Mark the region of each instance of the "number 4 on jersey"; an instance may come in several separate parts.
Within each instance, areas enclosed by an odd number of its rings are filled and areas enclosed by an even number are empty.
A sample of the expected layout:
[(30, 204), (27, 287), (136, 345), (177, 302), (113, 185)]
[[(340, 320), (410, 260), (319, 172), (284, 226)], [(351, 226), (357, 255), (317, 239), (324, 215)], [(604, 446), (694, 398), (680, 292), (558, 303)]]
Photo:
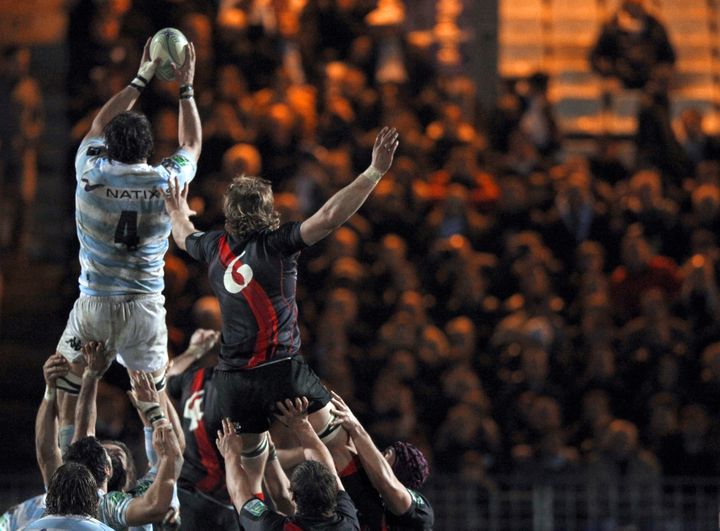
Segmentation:
[(124, 210), (121, 213), (115, 232), (114, 242), (126, 245), (128, 251), (132, 251), (136, 250), (139, 243), (139, 238), (137, 232), (137, 219), (138, 215), (137, 211), (132, 211)]

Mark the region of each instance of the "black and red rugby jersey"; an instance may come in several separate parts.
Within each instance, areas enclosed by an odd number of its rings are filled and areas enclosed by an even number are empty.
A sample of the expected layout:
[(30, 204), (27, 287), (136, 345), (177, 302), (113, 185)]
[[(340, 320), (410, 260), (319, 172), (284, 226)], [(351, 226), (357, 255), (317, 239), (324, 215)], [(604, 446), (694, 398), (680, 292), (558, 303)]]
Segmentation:
[(207, 367), (187, 371), (182, 374), (170, 377), (167, 382), (167, 393), (177, 402), (186, 444), (183, 466), (178, 481), (179, 486), (187, 490), (198, 490), (224, 503), (231, 503), (226, 489), (224, 461), (215, 443), (218, 430), (222, 429), (221, 414), (213, 382), (213, 367)]
[(275, 230), (265, 229), (240, 240), (225, 231), (200, 232), (190, 235), (186, 240), (187, 251), (193, 258), (208, 263), (208, 274), (212, 288), (220, 303), (223, 321), (220, 358), (217, 368), (223, 370), (251, 368), (276, 359), (297, 354), (300, 348), (300, 334), (298, 325), (296, 300), (297, 262), (300, 250), (306, 247), (300, 235), (300, 222), (289, 222)]

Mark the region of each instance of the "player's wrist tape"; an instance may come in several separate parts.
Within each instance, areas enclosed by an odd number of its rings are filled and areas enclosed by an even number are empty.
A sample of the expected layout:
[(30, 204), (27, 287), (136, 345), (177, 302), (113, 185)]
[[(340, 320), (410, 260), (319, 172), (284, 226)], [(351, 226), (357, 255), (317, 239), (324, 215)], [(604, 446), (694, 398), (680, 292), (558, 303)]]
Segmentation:
[(79, 395), (82, 384), (82, 378), (74, 374), (69, 372), (64, 376), (57, 379), (56, 384), (56, 388), (61, 390), (69, 394), (74, 395)]
[(129, 85), (137, 90), (141, 92), (145, 89), (149, 81), (148, 79), (138, 73), (130, 83)]
[(53, 401), (56, 395), (56, 389), (57, 388), (46, 385), (44, 394), (43, 398), (44, 400), (49, 402)]
[(269, 446), (269, 452), (267, 460), (269, 462), (274, 460), (278, 458), (277, 453), (277, 451), (274, 445)]
[(379, 182), (383, 175), (382, 173), (371, 165), (365, 171), (361, 173), (361, 175), (371, 180), (376, 184)]
[(86, 368), (83, 373), (83, 378), (88, 378), (86, 377), (93, 378), (98, 378), (101, 376), (99, 371), (88, 368)]
[(189, 99), (194, 97), (194, 92), (193, 85), (191, 84), (185, 84), (187, 85), (182, 85), (180, 88), (179, 95), (180, 93), (180, 99)]

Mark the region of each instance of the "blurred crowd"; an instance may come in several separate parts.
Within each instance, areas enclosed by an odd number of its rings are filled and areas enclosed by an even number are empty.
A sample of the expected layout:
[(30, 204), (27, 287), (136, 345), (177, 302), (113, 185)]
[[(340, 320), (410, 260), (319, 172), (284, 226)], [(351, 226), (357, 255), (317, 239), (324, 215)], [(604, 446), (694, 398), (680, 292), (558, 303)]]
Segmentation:
[[(69, 89), (73, 142), (68, 158), (68, 191), (73, 181), (70, 158), (98, 107), (133, 77), (145, 39), (160, 27), (177, 26), (196, 46), (195, 93), (204, 124), (203, 151), (190, 193), (198, 228), (211, 229), (223, 221), (221, 195), (234, 174), (260, 175), (271, 180), (283, 220), (303, 219), (364, 169), (378, 128), (389, 124), (401, 132), (397, 161), (359, 213), (328, 240), (302, 253), (298, 287), (304, 354), (322, 378), (352, 406), (381, 447), (398, 439), (414, 442), (431, 456), (436, 470), (459, 473), (472, 481), (487, 482), (500, 475), (571, 474), (585, 469), (606, 477), (643, 478), (720, 474), (720, 426), (714, 409), (720, 401), (720, 246), (720, 171), (716, 141), (702, 131), (702, 115), (686, 112), (669, 149), (660, 142), (645, 147), (670, 165), (649, 164), (650, 156), (629, 164), (617, 139), (598, 138), (593, 156), (569, 155), (547, 101), (547, 76), (505, 82), (494, 109), (480, 109), (473, 80), (442, 65), (433, 39), (413, 39), (402, 3), (371, 0), (331, 0), (147, 2), (80, 0), (71, 11)], [(201, 266), (174, 249), (166, 256), (166, 296), (172, 351), (181, 353), (195, 327), (219, 329), (219, 308)], [(155, 163), (177, 145), (177, 86), (155, 80), (141, 102), (155, 129)], [(99, 395), (99, 430), (115, 438), (127, 430), (130, 406), (121, 390), (106, 385)], [(67, 285), (76, 287), (73, 270)]]

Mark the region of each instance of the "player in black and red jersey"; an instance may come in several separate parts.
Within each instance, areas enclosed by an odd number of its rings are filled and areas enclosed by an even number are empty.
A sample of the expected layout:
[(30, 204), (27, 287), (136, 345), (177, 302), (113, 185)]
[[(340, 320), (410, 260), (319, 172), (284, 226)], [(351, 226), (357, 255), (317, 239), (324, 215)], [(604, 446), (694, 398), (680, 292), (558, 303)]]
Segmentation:
[(224, 198), (225, 230), (200, 233), (189, 219), (193, 213), (187, 203), (187, 188), (181, 189), (175, 182), (166, 197), (166, 207), (173, 223), (173, 237), (177, 245), (196, 259), (208, 263), (210, 283), (220, 302), (223, 321), (220, 358), (214, 378), (222, 415), (240, 423), (239, 431), (243, 434), (243, 465), (251, 480), (253, 492), (259, 492), (268, 443), (266, 432), (272, 422), (276, 402), (290, 397), (307, 396), (311, 422), (327, 445), (344, 445), (346, 437), (334, 439), (339, 431), (331, 422), (330, 394), (300, 355), (300, 337), (295, 299), (298, 257), (301, 250), (323, 239), (348, 220), (361, 206), (390, 167), (399, 142), (397, 130), (385, 127), (378, 134), (373, 148), (371, 165), (348, 185), (332, 196), (313, 216), (302, 222), (291, 222), (280, 226), (269, 181), (255, 177), (237, 176), (230, 185)]
[(376, 531), (423, 531), (432, 530), (434, 522), (434, 513), (429, 501), (417, 489), (428, 479), (429, 467), (424, 455), (413, 445), (400, 441), (394, 443), (381, 453), (368, 433), (339, 395), (333, 392), (332, 403), (334, 407), (335, 423), (341, 424), (353, 441), (357, 454), (351, 462), (340, 473), (341, 480), (359, 511), (361, 530)]

